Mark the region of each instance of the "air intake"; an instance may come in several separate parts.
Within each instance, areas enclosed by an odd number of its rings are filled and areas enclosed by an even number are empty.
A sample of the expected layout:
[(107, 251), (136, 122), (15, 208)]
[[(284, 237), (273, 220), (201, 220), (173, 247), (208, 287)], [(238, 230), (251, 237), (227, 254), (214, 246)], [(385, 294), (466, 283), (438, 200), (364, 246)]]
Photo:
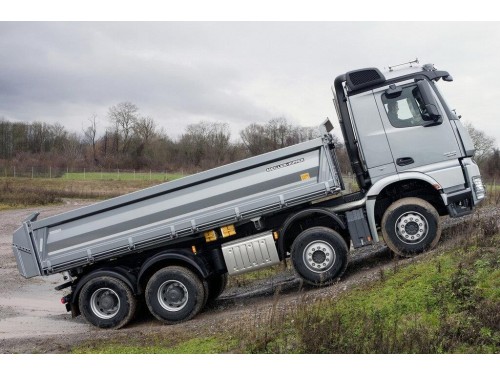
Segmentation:
[(354, 91), (362, 89), (385, 82), (385, 78), (381, 72), (376, 68), (367, 68), (348, 72), (346, 75), (346, 82), (347, 86), (350, 91)]

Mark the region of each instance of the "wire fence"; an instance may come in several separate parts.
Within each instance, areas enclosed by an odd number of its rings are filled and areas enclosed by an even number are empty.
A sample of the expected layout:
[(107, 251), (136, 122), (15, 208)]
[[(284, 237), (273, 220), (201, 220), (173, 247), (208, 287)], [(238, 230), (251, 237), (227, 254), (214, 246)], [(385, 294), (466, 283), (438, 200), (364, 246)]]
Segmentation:
[[(189, 174), (182, 170), (178, 172), (173, 172), (153, 170), (115, 169), (60, 168), (40, 166), (26, 167), (18, 167), (12, 166), (0, 169), (0, 173), (3, 172), (0, 177), (9, 178), (48, 179), (81, 180), (112, 180), (131, 181), (136, 180), (149, 181), (161, 181), (161, 182), (174, 180), (185, 176)], [(346, 188), (346, 192), (358, 191), (356, 180), (353, 175), (349, 173), (342, 176)]]

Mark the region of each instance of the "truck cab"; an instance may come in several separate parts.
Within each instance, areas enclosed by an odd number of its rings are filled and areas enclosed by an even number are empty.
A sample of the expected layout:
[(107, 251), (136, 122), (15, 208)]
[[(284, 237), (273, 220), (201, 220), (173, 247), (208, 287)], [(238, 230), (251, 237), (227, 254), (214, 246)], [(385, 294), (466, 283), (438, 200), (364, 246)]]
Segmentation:
[(438, 88), (438, 81), (452, 82), (449, 72), (438, 70), (431, 64), (420, 66), (412, 62), (409, 67), (398, 69), (391, 68), (383, 73), (376, 68), (354, 70), (336, 78), (334, 88), (334, 101), (351, 164), (366, 205), (367, 218), (374, 240), (378, 240), (377, 228), (381, 226), (384, 214), (392, 203), (404, 197), (421, 198), (431, 203), (440, 215), (461, 216), (472, 212), (472, 208), (484, 198), (485, 194), (478, 167), (473, 160), (474, 148), (471, 138), (457, 115), (448, 106)]

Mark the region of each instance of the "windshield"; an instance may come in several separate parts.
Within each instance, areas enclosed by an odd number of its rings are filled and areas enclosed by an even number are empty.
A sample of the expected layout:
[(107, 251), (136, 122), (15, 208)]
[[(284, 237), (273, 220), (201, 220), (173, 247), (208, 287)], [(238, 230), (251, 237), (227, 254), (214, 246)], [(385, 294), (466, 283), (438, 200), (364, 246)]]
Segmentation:
[(442, 85), (439, 85), (434, 82), (432, 82), (435, 89), (436, 93), (442, 104), (446, 112), (450, 118), (450, 120), (457, 120), (459, 119), (454, 109), (453, 111), (452, 111), (446, 100), (444, 95), (442, 93)]

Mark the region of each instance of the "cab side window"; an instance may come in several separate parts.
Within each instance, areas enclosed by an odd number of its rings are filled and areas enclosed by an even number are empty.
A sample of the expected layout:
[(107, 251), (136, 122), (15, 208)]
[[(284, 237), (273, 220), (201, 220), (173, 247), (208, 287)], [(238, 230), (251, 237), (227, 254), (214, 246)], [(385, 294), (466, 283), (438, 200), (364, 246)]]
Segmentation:
[(425, 109), (420, 91), (416, 85), (411, 85), (413, 86), (404, 87), (400, 95), (395, 98), (388, 98), (385, 93), (382, 96), (382, 102), (389, 120), (392, 126), (399, 128), (418, 126), (422, 126), (429, 121), (424, 120), (422, 114), (425, 114)]

